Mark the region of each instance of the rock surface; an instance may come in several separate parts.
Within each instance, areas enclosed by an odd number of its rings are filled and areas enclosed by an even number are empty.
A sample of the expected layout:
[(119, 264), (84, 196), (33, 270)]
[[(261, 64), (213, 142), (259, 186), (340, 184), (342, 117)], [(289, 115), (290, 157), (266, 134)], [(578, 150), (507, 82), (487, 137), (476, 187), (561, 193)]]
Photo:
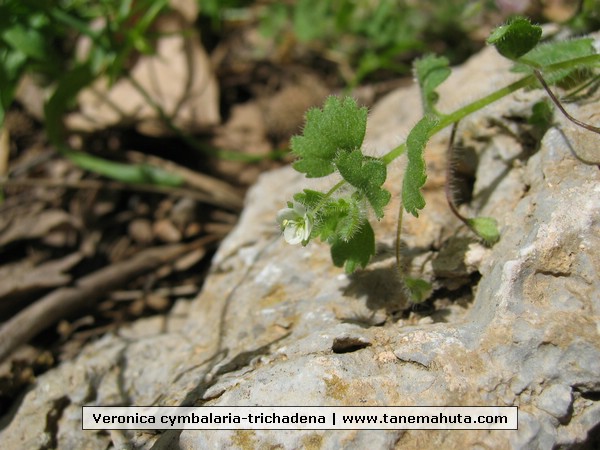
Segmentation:
[[(576, 155), (597, 156), (599, 138), (556, 115), (557, 127), (550, 128), (538, 149), (522, 145), (523, 119), (542, 92), (516, 94), (462, 121), (457, 145), (475, 153), (476, 171), (470, 213), (494, 216), (500, 223), (503, 238), (490, 250), (476, 243), (447, 209), (442, 188), (448, 133), (439, 134), (426, 150), (429, 177), (425, 192), (428, 204), (419, 220), (406, 220), (403, 238), (412, 273), (433, 280), (433, 314), (412, 313), (396, 277), (393, 253), (396, 203), (375, 227), (379, 253), (367, 269), (349, 277), (331, 264), (327, 246), (290, 247), (279, 236), (273, 217), (292, 195), (306, 186), (306, 180), (289, 167), (265, 174), (250, 192), (239, 224), (218, 250), (204, 289), (193, 303), (180, 302), (167, 317), (147, 319), (87, 346), (78, 357), (43, 375), (0, 423), (0, 440), (5, 448), (123, 448), (127, 443), (135, 448), (153, 449), (260, 448), (373, 448), (544, 448), (585, 444), (600, 425), (600, 274), (600, 174), (597, 165), (583, 163)], [(519, 431), (206, 431), (171, 431), (160, 434), (81, 431), (81, 405), (155, 405), (518, 405)], [(509, 82), (505, 63), (489, 48), (458, 69), (442, 87), (443, 110), (449, 110)], [(393, 93), (374, 108), (370, 117), (367, 148), (376, 155), (402, 142), (420, 109), (418, 92), (413, 88)], [(597, 123), (594, 102), (569, 107), (579, 119)], [(401, 181), (402, 161), (391, 165), (387, 188), (396, 193)]]

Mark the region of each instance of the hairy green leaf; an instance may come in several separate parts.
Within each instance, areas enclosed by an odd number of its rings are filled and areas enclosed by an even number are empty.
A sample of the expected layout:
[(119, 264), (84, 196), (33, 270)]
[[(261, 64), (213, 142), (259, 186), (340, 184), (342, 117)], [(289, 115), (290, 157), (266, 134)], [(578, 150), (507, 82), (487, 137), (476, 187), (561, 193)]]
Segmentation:
[[(294, 195), (294, 200), (303, 204), (307, 210), (312, 211), (319, 207), (318, 213), (314, 219), (311, 235), (311, 239), (320, 236), (323, 241), (327, 240), (330, 236), (334, 234), (338, 219), (337, 215), (331, 213), (335, 211), (334, 202), (331, 198), (326, 198), (324, 193), (304, 188), (303, 192)], [(291, 202), (288, 202), (288, 207), (292, 206)]]
[(406, 211), (418, 218), (418, 211), (425, 207), (425, 201), (421, 193), (421, 189), (427, 179), (425, 162), (423, 153), (431, 132), (439, 122), (438, 117), (427, 115), (420, 120), (413, 128), (409, 134), (406, 141), (407, 149), (408, 163), (403, 180), (402, 199), (403, 205)]
[(487, 40), (488, 43), (494, 45), (500, 54), (507, 58), (514, 60), (524, 55), (534, 48), (538, 43), (542, 34), (542, 30), (540, 26), (534, 25), (527, 19), (522, 17), (515, 17), (506, 24), (498, 27), (494, 30)]
[(334, 264), (338, 267), (345, 266), (346, 273), (351, 273), (360, 267), (366, 267), (370, 259), (375, 253), (375, 239), (373, 229), (367, 220), (362, 222), (359, 230), (347, 242), (339, 238), (334, 241), (331, 246), (331, 254)]
[(334, 160), (340, 152), (348, 152), (361, 147), (366, 129), (367, 109), (363, 107), (358, 107), (355, 100), (349, 97), (341, 99), (334, 96), (327, 98), (323, 109), (314, 108), (309, 110), (306, 116), (306, 122), (303, 135), (293, 137), (291, 141), (292, 152), (300, 158), (293, 167), (300, 172), (305, 173), (308, 178), (325, 176), (335, 172)]
[(349, 241), (360, 229), (365, 218), (365, 215), (361, 207), (360, 202), (353, 198), (348, 199), (342, 198), (336, 199), (326, 198), (324, 193), (307, 189), (300, 193), (294, 194), (294, 200), (303, 204), (309, 211), (315, 211), (315, 215), (312, 233), (312, 238), (320, 237), (324, 241), (335, 239), (340, 239), (344, 241)]
[(355, 234), (361, 229), (362, 224), (365, 220), (365, 216), (358, 201), (347, 201), (344, 199), (339, 199), (337, 203), (337, 210), (339, 214), (339, 218), (335, 231), (336, 236), (343, 241), (350, 241)]
[(345, 180), (359, 191), (363, 195), (367, 198), (375, 213), (378, 219), (384, 216), (383, 210), (391, 198), (391, 194), (380, 186), (385, 182), (387, 174), (386, 165), (381, 160), (371, 157), (363, 155), (359, 149), (346, 153), (340, 153), (336, 159), (335, 163), (340, 173)]
[(403, 280), (410, 294), (410, 299), (412, 303), (420, 303), (424, 302), (428, 298), (432, 291), (432, 285), (428, 282), (422, 279), (405, 276)]
[(440, 57), (430, 54), (414, 62), (414, 69), (417, 80), (420, 87), (424, 111), (425, 114), (435, 113), (435, 104), (437, 103), (439, 96), (435, 90), (441, 83), (447, 79), (451, 72), (448, 59), (444, 57)]
[(327, 240), (331, 242), (338, 240), (346, 242), (350, 241), (361, 228), (365, 219), (364, 215), (358, 203), (351, 198), (348, 202), (345, 198), (330, 202), (323, 211), (319, 213), (318, 220), (319, 232), (322, 240)]
[(497, 222), (495, 219), (488, 217), (475, 217), (477, 218), (467, 219), (467, 223), (472, 230), (485, 241), (486, 244), (490, 245), (495, 243), (499, 240), (500, 236), (497, 226)]
[(543, 68), (563, 62), (596, 54), (593, 44), (593, 39), (586, 38), (555, 42), (543, 44), (538, 46), (522, 57), (518, 63), (514, 67), (512, 71), (526, 73), (532, 73), (533, 68), (540, 68), (543, 72), (545, 81), (549, 84), (554, 84), (558, 83), (572, 74), (577, 68), (573, 67), (556, 70), (551, 70), (545, 71)]
[(294, 195), (294, 200), (295, 200), (303, 204), (308, 209), (313, 209), (323, 200), (325, 196), (322, 192), (316, 191), (309, 189), (304, 189), (303, 192)]
[(323, 241), (330, 241), (334, 239), (340, 218), (342, 214), (333, 202), (328, 202), (319, 212), (316, 218), (313, 226), (312, 237), (314, 238), (319, 237)]
[(529, 124), (533, 125), (536, 137), (541, 141), (541, 139), (548, 129), (552, 126), (553, 118), (553, 108), (551, 103), (547, 100), (541, 100), (533, 105), (531, 115), (528, 119)]

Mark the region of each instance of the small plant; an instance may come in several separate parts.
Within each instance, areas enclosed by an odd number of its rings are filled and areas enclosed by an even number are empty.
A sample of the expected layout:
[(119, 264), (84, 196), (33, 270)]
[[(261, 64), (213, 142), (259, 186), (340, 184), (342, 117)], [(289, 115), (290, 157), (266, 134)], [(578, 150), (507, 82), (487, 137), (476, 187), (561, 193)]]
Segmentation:
[(374, 79), (387, 74), (407, 74), (410, 70), (410, 60), (428, 49), (446, 45), (449, 40), (460, 41), (465, 45), (448, 45), (448, 52), (452, 52), (451, 59), (456, 62), (474, 51), (478, 44), (467, 38), (486, 13), (495, 10), (494, 2), (489, 0), (462, 0), (418, 2), (402, 0), (299, 0), (284, 2), (279, 1), (221, 0), (199, 0), (201, 13), (217, 25), (227, 18), (250, 17), (254, 14), (258, 19), (260, 30), (264, 36), (277, 39), (284, 47), (297, 44), (311, 54), (336, 65), (343, 80), (352, 88), (368, 78)]
[[(73, 151), (66, 144), (63, 116), (73, 107), (77, 94), (104, 75), (112, 82), (127, 75), (131, 61), (138, 54), (150, 54), (154, 52), (153, 43), (157, 36), (151, 29), (156, 19), (168, 9), (168, 0), (129, 0), (125, 1), (109, 0), (98, 2), (88, 0), (39, 2), (31, 0), (7, 0), (0, 3), (0, 130), (7, 111), (13, 103), (17, 86), (25, 74), (31, 74), (37, 82), (45, 86), (49, 94), (44, 106), (45, 129), (49, 140), (61, 154), (83, 168), (123, 182), (156, 184), (167, 186), (180, 186), (183, 182), (182, 178), (161, 168), (145, 164), (126, 164), (103, 159), (84, 152)], [(77, 36), (87, 36), (91, 42), (89, 52), (83, 57), (76, 54), (74, 42)]]
[[(426, 204), (421, 191), (427, 177), (423, 153), (429, 139), (444, 128), (457, 123), (466, 116), (520, 89), (545, 88), (554, 103), (560, 106), (558, 99), (550, 91), (549, 86), (577, 80), (579, 84), (594, 77), (594, 70), (600, 66), (600, 57), (594, 49), (592, 39), (584, 38), (567, 41), (540, 44), (542, 29), (523, 18), (518, 17), (493, 31), (487, 42), (496, 47), (500, 54), (514, 62), (513, 71), (525, 74), (522, 78), (484, 97), (448, 114), (440, 112), (436, 107), (438, 96), (436, 89), (451, 73), (447, 58), (431, 55), (426, 56), (414, 62), (414, 72), (421, 91), (423, 110), (423, 116), (411, 130), (405, 142), (380, 158), (364, 155), (361, 149), (367, 124), (367, 110), (358, 106), (352, 98), (329, 97), (322, 108), (308, 110), (303, 135), (294, 137), (291, 142), (292, 152), (299, 158), (294, 164), (295, 169), (310, 178), (323, 177), (336, 173), (342, 178), (325, 193), (307, 189), (294, 195), (293, 200), (277, 217), (287, 243), (306, 245), (316, 237), (330, 244), (332, 260), (336, 266), (343, 267), (349, 273), (366, 266), (375, 252), (375, 236), (368, 217), (373, 214), (378, 220), (382, 218), (392, 194), (381, 186), (386, 181), (388, 164), (406, 152), (408, 160), (403, 182), (398, 223), (396, 256), (402, 279), (414, 302), (423, 301), (430, 286), (425, 281), (408, 277), (401, 269), (399, 244), (403, 209), (417, 217)], [(487, 217), (466, 218), (459, 215), (462, 221), (487, 244), (492, 245), (500, 238), (495, 219)], [(571, 120), (593, 131), (595, 127), (587, 126), (568, 116)], [(543, 107), (537, 106), (537, 116), (541, 115)], [(457, 211), (451, 201), (451, 210)]]
[[(97, 77), (107, 74), (113, 82), (126, 71), (128, 61), (135, 52), (148, 53), (153, 52), (149, 31), (156, 17), (166, 9), (168, 0), (115, 1), (111, 0), (96, 2), (87, 0), (56, 2), (38, 2), (30, 0), (5, 0), (0, 5), (0, 80), (2, 84), (2, 94), (0, 98), (0, 125), (7, 109), (11, 105), (17, 85), (24, 73), (32, 73), (44, 84), (55, 87), (53, 93), (57, 98), (55, 108), (67, 109), (72, 98), (71, 92), (88, 85)], [(91, 49), (86, 58), (77, 58), (72, 42), (77, 35), (85, 35), (91, 39)], [(105, 20), (103, 26), (98, 28), (98, 20)]]

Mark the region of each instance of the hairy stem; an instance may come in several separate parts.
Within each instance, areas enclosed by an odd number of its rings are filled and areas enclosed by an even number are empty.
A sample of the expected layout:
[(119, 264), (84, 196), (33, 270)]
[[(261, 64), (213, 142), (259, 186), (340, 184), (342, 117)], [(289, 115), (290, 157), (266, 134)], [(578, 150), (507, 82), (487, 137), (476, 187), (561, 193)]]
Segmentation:
[[(534, 72), (484, 97), (466, 105), (451, 113), (442, 115), (437, 126), (431, 130), (429, 137), (433, 136), (446, 127), (483, 108), (523, 88), (532, 86), (539, 80)], [(573, 68), (581, 66), (591, 66), (600, 64), (600, 54), (594, 54), (549, 65), (543, 68), (543, 72), (550, 73), (569, 68)], [(403, 154), (406, 149), (406, 144), (403, 143), (390, 151), (381, 158), (384, 163), (388, 164)]]
[(325, 205), (327, 201), (335, 192), (346, 184), (346, 180), (342, 179), (331, 188), (324, 196), (315, 207), (312, 211), (313, 214), (315, 214)]
[[(536, 79), (533, 75), (528, 75), (506, 86), (451, 113), (442, 116), (438, 125), (431, 130), (430, 137), (436, 134), (440, 131), (448, 126), (477, 111), (522, 88), (533, 84)], [(403, 143), (386, 154), (382, 158), (383, 162), (388, 164), (404, 153), (406, 149), (406, 143)]]
[(556, 106), (566, 118), (577, 125), (586, 129), (592, 132), (600, 134), (600, 128), (586, 123), (579, 120), (569, 114), (562, 105), (558, 99), (550, 89), (539, 70), (535, 69), (534, 73), (536, 77), (547, 93), (553, 102)]

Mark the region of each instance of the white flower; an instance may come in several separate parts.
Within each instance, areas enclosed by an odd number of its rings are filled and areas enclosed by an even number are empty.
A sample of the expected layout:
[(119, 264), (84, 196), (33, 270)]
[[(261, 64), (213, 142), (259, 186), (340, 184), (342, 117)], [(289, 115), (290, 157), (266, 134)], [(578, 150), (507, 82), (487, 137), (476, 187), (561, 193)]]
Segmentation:
[(285, 208), (279, 211), (277, 215), (277, 220), (283, 232), (284, 238), (288, 243), (294, 245), (308, 240), (310, 236), (312, 228), (312, 223), (303, 204), (296, 202), (293, 203), (293, 208)]

